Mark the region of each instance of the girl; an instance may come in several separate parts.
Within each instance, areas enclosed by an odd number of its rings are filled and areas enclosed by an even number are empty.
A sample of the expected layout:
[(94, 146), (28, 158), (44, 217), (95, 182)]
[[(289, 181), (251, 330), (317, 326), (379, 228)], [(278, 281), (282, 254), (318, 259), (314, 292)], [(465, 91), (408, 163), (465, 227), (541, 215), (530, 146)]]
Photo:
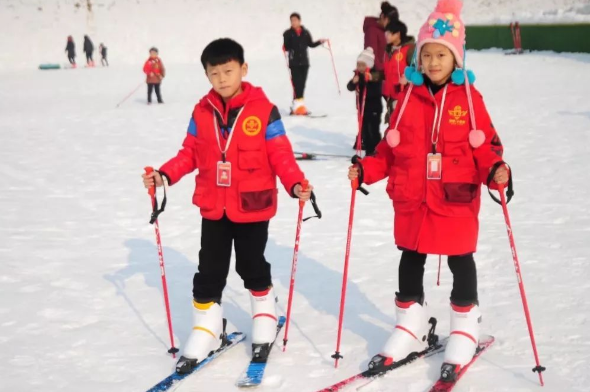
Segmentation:
[(427, 313), (425, 308), (423, 284), (424, 267), (427, 254), (447, 255), (449, 266), (453, 274), (453, 287), (450, 298), (451, 329), (441, 373), (444, 379), (453, 379), (459, 370), (471, 360), (478, 345), (480, 312), (478, 299), (476, 270), (473, 254), (476, 250), (481, 183), (486, 181), (490, 172), (495, 169), (493, 180), (497, 185), (508, 182), (509, 173), (502, 160), (503, 149), (479, 92), (471, 85), (473, 74), (464, 69), (464, 57), (465, 28), (460, 18), (461, 2), (457, 0), (439, 0), (436, 8), (419, 32), (416, 53), (419, 71), (411, 68), (406, 73), (411, 84), (391, 118), (390, 126), (374, 157), (365, 158), (358, 164), (349, 168), (348, 178), (371, 184), (388, 177), (387, 191), (395, 209), (394, 232), (396, 244), (402, 253), (399, 269), (399, 290), (396, 294), (397, 325), (379, 355), (373, 358), (370, 368), (387, 366), (427, 347), (426, 336), (428, 332)]
[(415, 38), (407, 35), (407, 27), (402, 21), (391, 21), (387, 26), (385, 32), (386, 45), (384, 63), (384, 72), (385, 80), (383, 86), (383, 95), (386, 100), (387, 106), (385, 121), (388, 124), (395, 105), (399, 97), (403, 95), (404, 90), (407, 84), (407, 80), (404, 75), (406, 67), (410, 65), (415, 49)]

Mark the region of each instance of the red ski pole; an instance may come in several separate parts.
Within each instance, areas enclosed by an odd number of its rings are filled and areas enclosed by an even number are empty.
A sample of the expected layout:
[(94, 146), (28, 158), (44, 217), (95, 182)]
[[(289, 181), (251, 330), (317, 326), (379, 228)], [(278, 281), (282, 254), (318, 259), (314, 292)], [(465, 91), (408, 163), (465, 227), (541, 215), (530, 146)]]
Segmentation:
[(520, 267), (515, 245), (512, 228), (511, 226), (503, 184), (499, 184), (498, 189), (500, 194), (500, 198), (505, 220), (508, 235), (513, 258), (515, 270), (526, 319), (534, 356), (536, 363), (536, 367), (532, 368), (533, 372), (538, 372), (541, 386), (544, 386), (544, 381), (541, 373), (547, 369), (540, 364), (530, 314)]
[(337, 87), (339, 95), (341, 95), (341, 93), (340, 86), (336, 69), (334, 60), (333, 53), (331, 47), (331, 43), (329, 39), (327, 41), (332, 63), (334, 73), (337, 85)]
[(521, 35), (519, 22), (517, 21), (515, 24), (515, 30), (517, 46), (517, 50), (518, 54), (522, 54), (523, 52), (523, 50), (521, 40)]
[[(174, 346), (173, 331), (169, 301), (165, 271), (163, 253), (158, 222), (157, 218), (157, 214), (164, 210), (157, 211), (156, 189), (155, 185), (148, 189), (148, 193), (151, 198), (153, 211), (152, 216), (152, 220), (149, 222), (154, 224), (159, 260), (162, 282), (167, 318), (171, 347), (167, 352), (172, 354), (173, 358), (176, 358), (175, 354), (180, 350)], [(149, 174), (153, 172), (153, 167), (145, 167), (144, 169), (146, 174)], [(163, 202), (163, 207), (165, 203)]]
[[(299, 203), (299, 209), (295, 241), (294, 251), (293, 255), (291, 275), (288, 302), (286, 321), (285, 326), (285, 332), (283, 342), (283, 351), (286, 351), (286, 348), (288, 340), (288, 335), (292, 303), (294, 289), (297, 264), (299, 247), (301, 228), (303, 220), (303, 213), (305, 202), (300, 200)], [(308, 180), (304, 180), (301, 185), (303, 191), (307, 190), (309, 184)]]
[(295, 99), (296, 98), (295, 87), (293, 82), (291, 70), (289, 66), (289, 62), (287, 52), (283, 46), (283, 52), (287, 69), (288, 71), (291, 84), (293, 92), (293, 99)]
[(117, 108), (122, 104), (129, 98), (142, 86), (144, 82), (142, 82), (134, 89), (122, 100), (116, 105), (116, 109)]
[[(337, 338), (336, 351), (331, 357), (335, 359), (335, 367), (337, 368), (339, 359), (344, 358), (340, 353), (340, 347), (345, 305), (345, 297), (346, 297), (348, 269), (350, 254), (355, 205), (356, 193), (357, 190), (361, 191), (363, 194), (368, 195), (368, 191), (359, 185), (359, 177), (351, 181), (351, 186), (352, 190), (347, 237), (342, 285), (340, 306), (338, 331)], [(354, 164), (360, 162), (358, 157), (354, 156), (352, 163)]]
[(364, 75), (365, 81), (365, 87), (363, 93), (362, 99), (360, 99), (357, 89), (357, 97), (358, 119), (358, 125), (357, 142), (356, 146), (357, 154), (359, 158), (362, 153), (362, 131), (364, 115), (364, 110), (366, 102), (367, 91), (368, 87), (366, 83), (368, 82), (368, 75), (370, 74), (370, 70), (367, 68)]

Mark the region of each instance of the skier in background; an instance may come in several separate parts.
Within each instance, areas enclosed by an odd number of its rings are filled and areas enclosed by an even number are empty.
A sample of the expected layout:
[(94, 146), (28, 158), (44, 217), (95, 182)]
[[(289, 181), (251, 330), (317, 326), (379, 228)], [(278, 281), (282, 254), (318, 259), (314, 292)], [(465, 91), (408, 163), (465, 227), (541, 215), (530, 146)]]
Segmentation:
[(294, 99), (291, 108), (292, 114), (301, 115), (305, 115), (309, 113), (304, 102), (304, 93), (309, 67), (308, 47), (314, 48), (326, 42), (326, 39), (321, 39), (317, 41), (313, 41), (310, 32), (301, 25), (301, 16), (295, 12), (290, 15), (291, 28), (282, 33), (284, 41), (283, 50), (288, 53), (289, 64), (294, 92)]
[(107, 47), (102, 43), (100, 43), (99, 47), (99, 51), (101, 55), (101, 64), (104, 66), (109, 66), (107, 58)]
[(90, 67), (94, 67), (93, 54), (94, 50), (94, 46), (88, 35), (84, 35), (84, 43), (83, 50), (86, 55), (87, 65)]
[(148, 104), (151, 104), (152, 100), (152, 94), (153, 90), (155, 90), (157, 98), (159, 104), (163, 103), (160, 86), (163, 78), (165, 77), (165, 69), (163, 64), (158, 54), (159, 54), (158, 49), (154, 47), (149, 50), (150, 56), (146, 61), (143, 68), (143, 71), (146, 75), (146, 82), (148, 86)]
[(476, 266), (473, 255), (477, 245), (482, 183), (486, 184), (489, 175), (495, 170), (490, 187), (507, 183), (510, 177), (509, 171), (502, 159), (503, 148), (480, 94), (470, 83), (468, 91), (465, 82), (464, 57), (465, 28), (460, 16), (462, 4), (459, 0), (440, 0), (420, 30), (416, 47), (419, 70), (411, 78), (413, 85), (404, 93), (404, 103), (397, 106), (384, 139), (378, 146), (376, 154), (349, 168), (349, 178), (370, 184), (389, 177), (386, 191), (393, 201), (395, 243), (402, 252), (399, 268), (399, 290), (396, 294), (396, 325), (391, 336), (379, 354), (373, 357), (369, 368), (377, 372), (426, 348), (429, 344), (424, 340), (429, 329), (423, 282), (424, 270), (427, 254), (447, 255), (449, 267), (453, 275), (453, 286), (450, 297), (450, 333), (441, 370), (441, 380), (448, 381), (456, 379), (458, 371), (472, 360), (478, 344), (481, 315), (478, 298)]
[(181, 150), (157, 171), (142, 176), (146, 188), (163, 185), (164, 178), (170, 185), (178, 183), (182, 177), (198, 170), (193, 201), (200, 209), (202, 222), (198, 270), (193, 279), (191, 333), (176, 366), (177, 373), (189, 373), (197, 364), (222, 345), (225, 334), (222, 307), (222, 294), (227, 281), (233, 247), (235, 249), (236, 267), (250, 298), (252, 310), (252, 360), (265, 361), (276, 337), (278, 318), (271, 276), (271, 266), (266, 260), (264, 254), (268, 238), (269, 221), (277, 211), (277, 176), (291, 197), (306, 201), (310, 199), (313, 186), (303, 189), (301, 184), (305, 177), (298, 166), (278, 110), (268, 99), (261, 88), (242, 81), (248, 71), (242, 46), (231, 39), (223, 38), (211, 42), (203, 51), (201, 61), (212, 89), (195, 105)]
[(375, 63), (374, 70), (383, 71), (383, 63), (386, 45), (384, 33), (385, 33), (385, 27), (392, 21), (399, 19), (399, 14), (397, 8), (392, 6), (389, 2), (385, 1), (381, 3), (381, 12), (379, 17), (366, 17), (363, 24), (364, 38), (364, 48), (372, 47), (375, 55)]
[[(373, 53), (373, 49), (369, 47), (360, 54), (357, 59), (357, 66), (354, 76), (347, 85), (348, 91), (357, 91), (357, 113), (363, 108), (362, 121), (362, 130), (361, 134), (362, 142), (362, 149), (366, 150), (366, 155), (373, 155), (376, 147), (381, 140), (380, 127), (380, 121), (383, 108), (381, 97), (382, 88), (381, 73), (377, 72), (372, 73), (369, 71), (373, 68), (375, 57)], [(356, 150), (358, 138), (356, 138), (354, 147)], [(364, 105), (364, 108), (359, 107)]]
[(71, 65), (75, 68), (76, 66), (75, 58), (76, 56), (75, 48), (75, 44), (72, 36), (68, 36), (67, 39), (67, 44), (65, 50), (65, 52), (67, 52), (68, 59)]
[(393, 20), (387, 26), (385, 30), (385, 38), (387, 43), (385, 52), (384, 65), (384, 73), (383, 94), (386, 100), (386, 108), (385, 123), (389, 124), (390, 118), (396, 103), (402, 96), (408, 83), (404, 75), (406, 67), (410, 65), (415, 51), (415, 38), (407, 35), (407, 28), (405, 24), (398, 20)]

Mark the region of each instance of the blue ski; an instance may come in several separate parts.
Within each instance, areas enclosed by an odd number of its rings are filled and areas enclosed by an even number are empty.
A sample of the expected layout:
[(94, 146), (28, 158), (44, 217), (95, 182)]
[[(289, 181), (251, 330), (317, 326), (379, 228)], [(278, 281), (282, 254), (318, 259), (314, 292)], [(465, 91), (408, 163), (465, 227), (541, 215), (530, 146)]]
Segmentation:
[(219, 356), (245, 339), (246, 335), (240, 332), (234, 332), (227, 336), (228, 343), (225, 344), (208, 357), (196, 365), (192, 372), (185, 374), (180, 374), (176, 372), (167, 377), (151, 388), (146, 392), (155, 392), (170, 391), (177, 387), (180, 382), (190, 375), (195, 373)]
[[(261, 384), (262, 382), (267, 362), (255, 362), (251, 361), (246, 370), (242, 374), (236, 383), (236, 386), (241, 387), (255, 387)], [(277, 327), (277, 337), (285, 323), (286, 319), (283, 315), (279, 319)], [(276, 340), (275, 336), (275, 341), (271, 344), (270, 349), (271, 350)], [(269, 353), (270, 356), (270, 350)]]

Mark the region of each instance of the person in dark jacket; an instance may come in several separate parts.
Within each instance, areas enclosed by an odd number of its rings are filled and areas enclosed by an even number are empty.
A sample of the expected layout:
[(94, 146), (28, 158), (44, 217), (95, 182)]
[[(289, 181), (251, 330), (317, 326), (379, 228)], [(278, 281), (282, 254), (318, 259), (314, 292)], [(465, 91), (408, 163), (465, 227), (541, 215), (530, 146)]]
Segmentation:
[(283, 35), (284, 41), (283, 49), (288, 55), (289, 63), (294, 93), (294, 100), (291, 108), (292, 114), (305, 115), (308, 113), (304, 103), (304, 93), (309, 67), (308, 47), (314, 48), (320, 45), (326, 41), (324, 38), (317, 41), (313, 41), (310, 32), (301, 25), (301, 16), (297, 13), (290, 14), (291, 28), (285, 31)]
[(107, 47), (102, 43), (100, 43), (99, 48), (99, 52), (101, 55), (101, 64), (104, 66), (109, 66), (107, 58)]
[(72, 36), (68, 36), (67, 40), (67, 44), (65, 50), (65, 52), (67, 52), (68, 59), (70, 63), (71, 64), (75, 67), (76, 67), (75, 56), (76, 58), (75, 45), (75, 44)]
[[(348, 91), (356, 91), (357, 99), (357, 111), (359, 114), (359, 123), (362, 115), (362, 127), (361, 136), (363, 149), (366, 151), (366, 155), (373, 155), (377, 144), (381, 141), (380, 126), (380, 121), (383, 108), (381, 97), (382, 87), (381, 72), (370, 72), (372, 67), (374, 67), (375, 57), (372, 48), (368, 47), (361, 53), (357, 59), (357, 66), (354, 76), (347, 85)], [(357, 148), (356, 139), (354, 148)]]
[(94, 47), (92, 42), (88, 36), (89, 35), (85, 35), (84, 38), (84, 43), (83, 50), (86, 55), (87, 65), (91, 67), (95, 66), (94, 65), (93, 56)]
[(364, 34), (364, 48), (371, 47), (375, 54), (375, 61), (374, 70), (381, 71), (383, 70), (383, 63), (385, 52), (386, 43), (385, 38), (385, 27), (392, 21), (399, 20), (399, 14), (397, 8), (392, 6), (389, 2), (385, 1), (381, 3), (381, 12), (379, 17), (365, 17), (363, 28)]

